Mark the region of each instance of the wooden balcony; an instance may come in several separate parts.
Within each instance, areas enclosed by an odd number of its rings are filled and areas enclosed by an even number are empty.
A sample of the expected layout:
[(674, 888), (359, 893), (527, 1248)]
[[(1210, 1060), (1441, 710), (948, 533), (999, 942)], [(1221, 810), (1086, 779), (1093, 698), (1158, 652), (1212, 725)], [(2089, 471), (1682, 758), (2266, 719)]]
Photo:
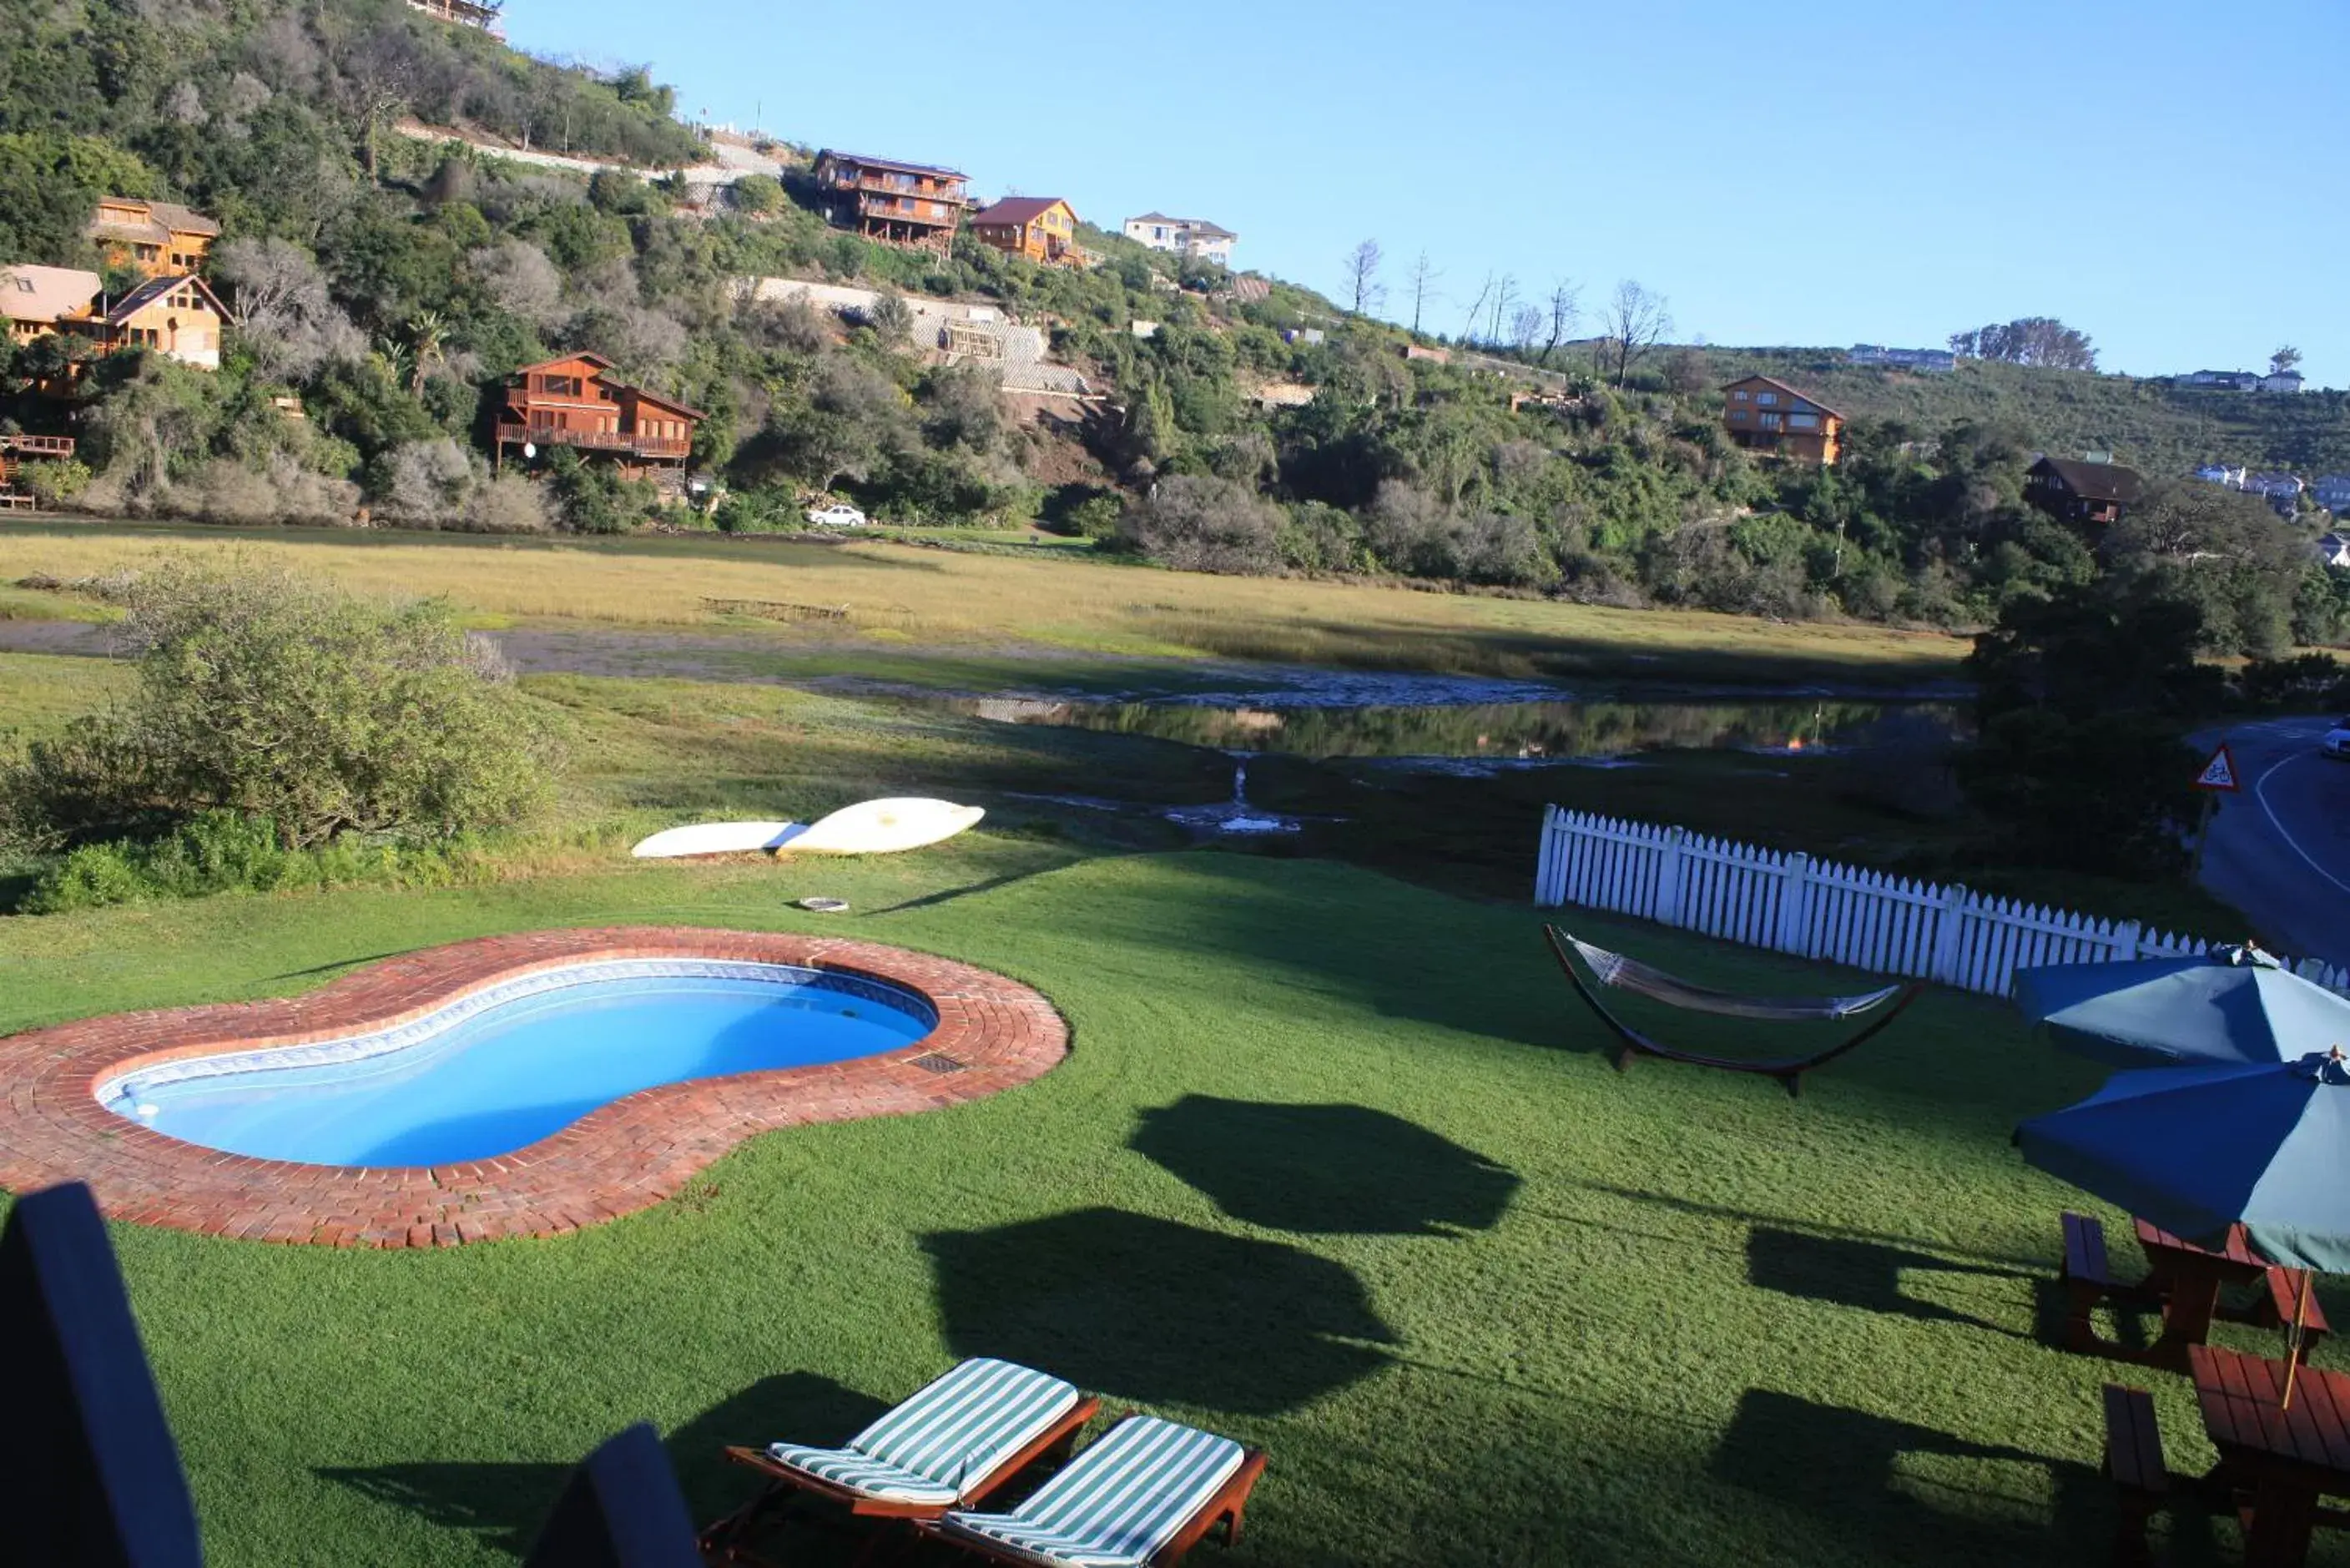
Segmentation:
[(534, 443), (541, 446), (562, 445), (595, 451), (621, 452), (650, 459), (683, 460), (691, 454), (691, 439), (644, 436), (631, 432), (588, 431), (501, 423), (498, 439), (504, 444)]
[(76, 438), (71, 437), (26, 434), (0, 434), (0, 453), (8, 453), (29, 458), (57, 458), (70, 457), (76, 450)]

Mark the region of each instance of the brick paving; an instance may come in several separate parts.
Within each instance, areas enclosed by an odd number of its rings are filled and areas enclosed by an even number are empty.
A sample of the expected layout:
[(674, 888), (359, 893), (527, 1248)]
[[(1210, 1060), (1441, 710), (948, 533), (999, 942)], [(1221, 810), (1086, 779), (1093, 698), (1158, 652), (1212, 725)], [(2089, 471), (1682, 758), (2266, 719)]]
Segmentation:
[[(104, 1016), (0, 1038), (0, 1187), (21, 1192), (70, 1179), (88, 1182), (109, 1218), (238, 1238), (360, 1247), (439, 1246), (580, 1230), (662, 1201), (743, 1139), (784, 1127), (918, 1112), (983, 1097), (1039, 1077), (1068, 1050), (1067, 1025), (1042, 994), (997, 974), (940, 958), (856, 940), (683, 928), (609, 928), (502, 935), (419, 951), (373, 964), (305, 997)], [(303, 1044), (405, 1022), (500, 979), (586, 961), (681, 956), (801, 965), (894, 982), (926, 996), (940, 1017), (931, 1035), (893, 1052), (858, 1060), (660, 1085), (608, 1104), (543, 1141), (495, 1158), (425, 1168), (328, 1167), (249, 1158), (188, 1144), (122, 1118), (96, 1099), (97, 1085), (128, 1068), (257, 1046)], [(915, 1065), (915, 1058), (942, 1055), (964, 1067), (952, 1073)]]

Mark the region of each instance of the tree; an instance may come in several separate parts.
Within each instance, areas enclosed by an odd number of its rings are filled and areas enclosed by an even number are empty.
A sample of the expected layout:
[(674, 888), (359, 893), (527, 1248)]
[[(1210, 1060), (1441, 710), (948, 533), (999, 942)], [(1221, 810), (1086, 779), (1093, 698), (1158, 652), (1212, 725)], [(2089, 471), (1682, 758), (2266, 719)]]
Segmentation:
[(1558, 348), (1571, 337), (1579, 317), (1579, 286), (1563, 278), (1555, 283), (1547, 300), (1547, 337), (1540, 357), (1543, 363), (1548, 364)]
[(1429, 254), (1424, 250), (1419, 254), (1408, 277), (1412, 301), (1411, 330), (1416, 336), (1420, 332), (1424, 306), (1434, 295), (1434, 285), (1441, 279), (1441, 273), (1433, 268)]
[(1952, 335), (1949, 342), (1953, 354), (2043, 368), (2093, 371), (2098, 367), (2096, 354), (2090, 337), (2054, 317), (2024, 317), (2004, 324), (1993, 323), (1973, 330)]
[(1279, 509), (1259, 497), (1253, 488), (1211, 475), (1179, 475), (1159, 481), (1145, 499), (1129, 507), (1119, 524), (1117, 545), (1182, 570), (1240, 574), (1265, 572), (1279, 565), (1278, 537), (1285, 518)]
[(1651, 351), (1673, 325), (1665, 298), (1648, 290), (1634, 279), (1621, 280), (1600, 317), (1601, 338), (1600, 349), (1618, 388), (1626, 385), (1631, 367)]
[(2301, 350), (2290, 344), (2280, 348), (2271, 356), (2270, 375), (2283, 375), (2295, 371), (2303, 358)]
[(1384, 301), (1385, 290), (1378, 279), (1384, 254), (1377, 239), (1365, 239), (1349, 252), (1344, 262), (1345, 287), (1351, 299), (1353, 313), (1358, 317), (1376, 312)]
[(410, 392), (411, 397), (421, 397), (426, 382), (433, 371), (445, 364), (448, 322), (439, 312), (422, 309), (411, 317), (409, 325), (408, 348), (411, 360)]
[(36, 743), (0, 785), (19, 834), (54, 843), (164, 829), (208, 809), (267, 819), (284, 848), (304, 848), (351, 831), (432, 839), (519, 819), (546, 800), (556, 744), (492, 650), (469, 637), (445, 601), (361, 599), (322, 583), (240, 559), (216, 566), (173, 562), (141, 573), (130, 587), (129, 631), (140, 652), (136, 690), (122, 709), (88, 720), (60, 740)]

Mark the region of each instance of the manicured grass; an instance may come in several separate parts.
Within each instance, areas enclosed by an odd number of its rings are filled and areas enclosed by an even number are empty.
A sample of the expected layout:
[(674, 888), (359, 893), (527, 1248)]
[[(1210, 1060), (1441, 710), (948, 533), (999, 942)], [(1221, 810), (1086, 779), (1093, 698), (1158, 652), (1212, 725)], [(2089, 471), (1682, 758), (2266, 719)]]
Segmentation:
[[(1561, 679), (1690, 679), (1758, 685), (1809, 680), (1902, 686), (1954, 678), (1966, 644), (1952, 638), (1859, 626), (1790, 626), (1731, 617), (1419, 593), (1363, 585), (1218, 577), (1067, 557), (1080, 553), (976, 554), (876, 543), (822, 545), (722, 537), (521, 540), (350, 531), (234, 531), (47, 523), (0, 529), (0, 583), (39, 572), (68, 580), (134, 565), (160, 547), (209, 551), (240, 547), (371, 589), (447, 595), (491, 625), (516, 620), (757, 630), (783, 650), (910, 642), (972, 651), (1011, 645), (1135, 658), (1230, 657), (1347, 666)], [(706, 600), (848, 607), (848, 621), (777, 623), (720, 614)]]
[[(1274, 1461), (1233, 1562), (1325, 1568), (1367, 1564), (2074, 1563), (2103, 1558), (2111, 1513), (2098, 1476), (2098, 1386), (2115, 1369), (2051, 1347), (2055, 1214), (2080, 1196), (2025, 1168), (2006, 1144), (2014, 1119), (2085, 1093), (2095, 1070), (2029, 1044), (2001, 1005), (1943, 994), (1790, 1101), (1772, 1085), (1649, 1064), (1618, 1077), (1541, 950), (1531, 910), (1458, 900), (1330, 863), (1201, 853), (1087, 857), (1062, 845), (978, 835), (920, 855), (859, 864), (635, 867), (449, 892), (244, 898), (0, 923), (0, 1031), (103, 1011), (293, 992), (376, 955), (491, 931), (625, 919), (840, 931), (983, 963), (1042, 988), (1074, 1023), (1075, 1054), (1040, 1083), (979, 1105), (914, 1118), (789, 1130), (744, 1146), (667, 1207), (573, 1237), (419, 1254), (341, 1254), (117, 1228), (125, 1272), (220, 1565), (501, 1562), (550, 1501), (564, 1464), (630, 1419), (657, 1421), (702, 1515), (744, 1493), (714, 1455), (722, 1441), (837, 1438), (962, 1354), (1006, 1354), (1269, 1449)], [(1844, 977), (1679, 938), (1576, 921), (1669, 966), (1740, 990), (1819, 991)], [(2156, 1390), (2175, 1469), (2210, 1460), (2183, 1378), (2132, 1372)], [(1699, 1046), (1753, 1050), (1757, 1030), (1640, 1015)], [(2195, 1524), (2179, 1561), (2230, 1561), (2231, 1523)], [(785, 900), (816, 892), (850, 898), (848, 917), (803, 916)]]

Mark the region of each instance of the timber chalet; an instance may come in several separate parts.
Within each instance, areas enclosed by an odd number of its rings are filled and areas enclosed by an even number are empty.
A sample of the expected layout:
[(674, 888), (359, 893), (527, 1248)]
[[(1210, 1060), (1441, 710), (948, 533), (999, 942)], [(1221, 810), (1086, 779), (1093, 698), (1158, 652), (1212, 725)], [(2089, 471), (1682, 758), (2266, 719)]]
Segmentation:
[(965, 175), (949, 169), (868, 157), (827, 149), (818, 152), (814, 174), (833, 223), (883, 243), (945, 252), (951, 245), (964, 210), (969, 206)]
[(609, 461), (625, 478), (650, 478), (670, 489), (681, 478), (697, 424), (706, 415), (686, 404), (612, 378), (613, 362), (593, 353), (579, 353), (530, 366), (509, 375), (495, 417), (494, 451), (501, 469), (510, 450), (527, 465), (551, 447), (573, 447), (584, 456)]

